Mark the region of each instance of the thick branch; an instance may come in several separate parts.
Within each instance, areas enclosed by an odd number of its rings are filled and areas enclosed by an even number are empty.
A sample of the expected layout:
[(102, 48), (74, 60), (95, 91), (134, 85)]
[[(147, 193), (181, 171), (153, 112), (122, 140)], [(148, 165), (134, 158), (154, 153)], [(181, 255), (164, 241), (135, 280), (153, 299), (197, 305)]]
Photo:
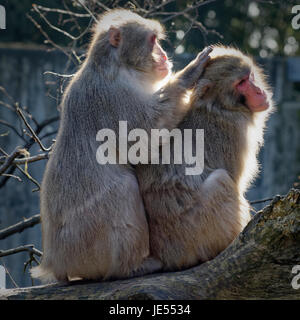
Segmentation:
[(300, 264), (300, 190), (292, 189), (286, 197), (276, 197), (268, 207), (257, 213), (245, 229), (231, 245), (214, 259), (196, 267), (176, 273), (166, 273), (119, 281), (107, 282), (86, 282), (80, 281), (74, 282), (70, 285), (60, 285), (56, 284), (27, 288), (10, 289), (3, 292), (0, 298), (7, 299), (137, 299), (300, 299), (300, 289), (294, 289), (291, 284), (292, 280), (295, 276), (292, 272), (293, 267)]

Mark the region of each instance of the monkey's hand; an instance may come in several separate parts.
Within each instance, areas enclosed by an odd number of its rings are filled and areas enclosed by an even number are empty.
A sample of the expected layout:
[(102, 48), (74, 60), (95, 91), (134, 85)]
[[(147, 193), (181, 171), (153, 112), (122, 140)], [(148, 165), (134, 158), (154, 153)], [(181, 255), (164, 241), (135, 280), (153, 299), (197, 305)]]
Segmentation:
[(198, 80), (201, 76), (210, 58), (209, 54), (212, 52), (213, 48), (209, 47), (208, 47), (203, 50), (203, 51), (199, 53), (195, 59), (191, 62), (181, 71), (176, 74), (177, 81), (186, 89), (193, 89)]

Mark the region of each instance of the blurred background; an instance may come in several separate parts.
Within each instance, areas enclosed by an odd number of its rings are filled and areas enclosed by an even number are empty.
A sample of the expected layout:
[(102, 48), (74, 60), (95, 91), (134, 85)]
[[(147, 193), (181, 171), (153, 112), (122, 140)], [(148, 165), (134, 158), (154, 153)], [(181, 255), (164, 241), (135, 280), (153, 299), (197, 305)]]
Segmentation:
[[(32, 226), (21, 233), (12, 233), (9, 237), (7, 232), (1, 232), (10, 226), (39, 214), (39, 187), (47, 159), (48, 149), (55, 138), (59, 121), (59, 105), (63, 91), (68, 80), (85, 58), (85, 51), (91, 35), (90, 28), (99, 13), (114, 7), (128, 8), (148, 18), (158, 19), (166, 26), (167, 38), (163, 45), (174, 63), (175, 70), (184, 67), (205, 45), (219, 43), (235, 46), (254, 56), (258, 63), (264, 67), (273, 90), (277, 111), (270, 118), (265, 134), (265, 144), (260, 154), (261, 171), (247, 195), (255, 212), (268, 204), (268, 200), (278, 194), (286, 194), (291, 187), (298, 187), (300, 171), (300, 17), (300, 6), (296, 7), (298, 1), (250, 1), (244, 0), (154, 1), (41, 0), (0, 0), (0, 17), (0, 265), (4, 265), (6, 272), (6, 287), (29, 286), (33, 284), (28, 272), (29, 266), (38, 256), (29, 250), (10, 255), (1, 254), (5, 251), (32, 243), (36, 249), (41, 250), (41, 228), (37, 218), (29, 221)], [(22, 163), (9, 162), (9, 155), (13, 155), (17, 146), (24, 149), (17, 157), (27, 157), (39, 155), (38, 161)], [(3, 28), (3, 12), (5, 12), (5, 28)], [(36, 137), (40, 139), (41, 143), (36, 143)]]

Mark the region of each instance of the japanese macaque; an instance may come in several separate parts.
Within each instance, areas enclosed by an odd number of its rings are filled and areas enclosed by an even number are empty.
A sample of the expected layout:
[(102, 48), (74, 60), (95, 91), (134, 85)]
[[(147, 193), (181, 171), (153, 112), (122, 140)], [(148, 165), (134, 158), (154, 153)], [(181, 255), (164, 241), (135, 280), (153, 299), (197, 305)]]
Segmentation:
[(182, 71), (168, 79), (162, 88), (157, 83), (170, 75), (171, 64), (159, 43), (164, 34), (162, 26), (157, 21), (145, 19), (127, 10), (112, 10), (100, 17), (94, 29), (93, 37), (85, 61), (68, 86), (63, 98), (60, 127), (54, 148), (46, 168), (41, 189), (41, 207), (43, 254), (41, 265), (32, 270), (32, 275), (46, 281), (53, 279), (63, 281), (76, 278), (93, 279), (123, 278), (153, 272), (161, 268), (161, 263), (150, 257), (148, 225), (136, 175), (130, 164), (110, 164), (100, 165), (96, 159), (96, 152), (99, 144), (96, 140), (97, 132), (103, 128), (111, 129), (117, 133), (119, 121), (127, 121), (128, 129), (141, 128), (148, 132), (153, 128), (173, 128), (178, 124), (189, 109), (189, 104), (182, 103), (187, 89), (191, 89), (196, 83), (209, 59), (210, 47), (205, 50)]
[[(174, 164), (174, 160), (170, 164), (148, 165), (139, 165), (136, 170), (148, 218), (150, 237), (150, 250), (154, 258), (159, 259), (163, 264), (163, 270), (176, 270), (189, 267), (214, 258), (232, 242), (248, 223), (251, 218), (248, 202), (244, 199), (244, 194), (257, 172), (257, 153), (263, 142), (263, 131), (266, 120), (272, 109), (271, 92), (265, 82), (263, 72), (251, 59), (235, 49), (223, 47), (213, 47), (210, 61), (190, 97), (191, 108), (178, 127), (184, 136), (184, 129), (193, 129), (193, 149), (196, 149), (195, 129), (204, 129), (204, 167), (201, 175), (186, 175), (187, 163)], [(171, 160), (174, 159), (174, 142), (171, 138)]]

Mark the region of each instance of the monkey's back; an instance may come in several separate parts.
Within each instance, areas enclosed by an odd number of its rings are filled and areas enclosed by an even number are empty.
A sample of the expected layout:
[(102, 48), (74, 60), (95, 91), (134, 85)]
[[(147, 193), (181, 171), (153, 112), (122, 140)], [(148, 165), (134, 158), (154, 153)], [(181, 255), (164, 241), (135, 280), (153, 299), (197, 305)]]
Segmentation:
[[(248, 222), (250, 218), (248, 205), (243, 197), (243, 193), (238, 188), (238, 180), (241, 174), (243, 151), (240, 146), (245, 138), (244, 131), (233, 123), (203, 109), (194, 108), (186, 116), (178, 127), (184, 136), (184, 129), (192, 129), (194, 134), (192, 139), (193, 151), (196, 147), (195, 129), (204, 129), (204, 171), (199, 175), (185, 175), (185, 169), (190, 166), (186, 163), (180, 164), (163, 164), (138, 166), (137, 173), (149, 221), (150, 235), (150, 249), (154, 256), (161, 259), (166, 270), (176, 270), (192, 266), (200, 262), (210, 260), (226, 247), (232, 241)], [(171, 160), (174, 155), (174, 140), (171, 140)]]
[[(41, 190), (41, 209), (44, 255), (41, 268), (55, 275), (57, 279), (62, 280), (68, 277), (99, 278), (104, 278), (112, 276), (127, 276), (149, 253), (148, 226), (136, 176), (130, 167), (125, 165), (99, 164), (96, 158), (97, 146), (96, 137), (97, 131), (114, 123), (117, 119), (112, 119), (114, 106), (110, 104), (110, 112), (105, 104), (107, 100), (114, 101), (116, 97), (98, 96), (92, 96), (99, 93), (91, 86), (82, 86), (82, 83), (88, 83), (88, 79), (78, 77), (70, 85), (65, 95), (62, 107), (62, 117), (56, 142), (45, 170)], [(133, 242), (136, 250), (130, 252), (127, 248)], [(85, 77), (84, 73), (79, 76)]]

